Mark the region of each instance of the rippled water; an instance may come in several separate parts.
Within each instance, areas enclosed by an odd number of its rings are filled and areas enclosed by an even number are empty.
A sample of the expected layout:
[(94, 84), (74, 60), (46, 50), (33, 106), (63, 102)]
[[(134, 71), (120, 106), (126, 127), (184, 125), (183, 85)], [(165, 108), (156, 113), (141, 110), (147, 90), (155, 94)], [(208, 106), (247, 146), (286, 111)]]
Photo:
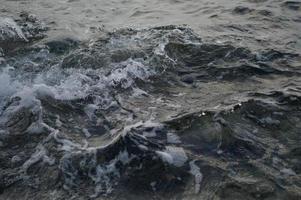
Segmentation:
[(0, 21), (0, 199), (243, 199), (301, 199), (301, 145), (301, 120), (300, 35), (300, 11), (301, 3), (289, 1), (247, 1), (238, 3), (230, 0), (217, 2), (193, 1), (92, 1), (88, 3), (77, 1), (4, 1)]

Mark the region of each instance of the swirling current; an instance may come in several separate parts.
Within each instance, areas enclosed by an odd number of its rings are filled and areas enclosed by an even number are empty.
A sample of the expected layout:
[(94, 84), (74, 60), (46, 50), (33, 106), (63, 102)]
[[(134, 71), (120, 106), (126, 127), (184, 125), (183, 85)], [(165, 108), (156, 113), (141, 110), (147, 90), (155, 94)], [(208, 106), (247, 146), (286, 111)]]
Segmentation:
[[(222, 11), (238, 18), (248, 15), (261, 16), (271, 24), (271, 30), (277, 29), (274, 19), (278, 19), (280, 31), (274, 35), (285, 35), (295, 41), (286, 42), (282, 37), (277, 43), (275, 38), (258, 40), (255, 32), (261, 36), (268, 26), (257, 25), (220, 24), (202, 35), (196, 27), (196, 22), (187, 25), (159, 23), (153, 23), (149, 26), (116, 26), (117, 22), (112, 20), (113, 29), (103, 27), (90, 29), (89, 39), (81, 39), (69, 34), (61, 34), (63, 25), (48, 21), (25, 10), (19, 13), (12, 8), (14, 2), (4, 1), (6, 6), (0, 18), (0, 199), (189, 199), (244, 199), (248, 200), (261, 199), (301, 199), (301, 83), (300, 36), (290, 27), (300, 27), (300, 13), (301, 3), (296, 1), (272, 1), (281, 12), (277, 18), (275, 12), (269, 11), (268, 1), (248, 1), (247, 5), (258, 6), (239, 6)], [(187, 17), (201, 11), (205, 15), (210, 13), (209, 19), (218, 17), (220, 13), (213, 15), (209, 8), (215, 10), (222, 9), (208, 3), (204, 10), (184, 11)], [(148, 15), (152, 12), (134, 10), (133, 17)], [(227, 30), (228, 35), (216, 34)], [(287, 21), (282, 16), (292, 16)], [(250, 27), (254, 32), (244, 31)], [(137, 23), (145, 20), (142, 16)]]

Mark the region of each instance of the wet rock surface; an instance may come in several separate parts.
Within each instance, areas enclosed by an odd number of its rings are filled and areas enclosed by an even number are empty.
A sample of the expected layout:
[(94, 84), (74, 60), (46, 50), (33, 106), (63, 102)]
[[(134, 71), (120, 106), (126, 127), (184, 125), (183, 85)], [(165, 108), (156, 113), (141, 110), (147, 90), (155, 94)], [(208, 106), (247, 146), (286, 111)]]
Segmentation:
[[(98, 29), (93, 40), (83, 41), (69, 35), (61, 35), (54, 37), (46, 37), (46, 30), (35, 16), (27, 13), (21, 13), (18, 19), (4, 18), (0, 26), (0, 48), (0, 103), (0, 199), (194, 199), (300, 199), (301, 118), (300, 55), (297, 44), (286, 48), (275, 48), (271, 45), (255, 49), (252, 42), (248, 45), (238, 44), (227, 38), (213, 40), (205, 39), (188, 26), (170, 25), (147, 28), (119, 28), (114, 30)], [(224, 10), (235, 17), (270, 17), (276, 15), (268, 9), (243, 5)], [(296, 11), (297, 3), (287, 1), (277, 5), (279, 9)], [(242, 33), (250, 27), (231, 24), (219, 27)], [(262, 4), (268, 1), (247, 1), (251, 4)], [(143, 14), (136, 12), (135, 16)]]

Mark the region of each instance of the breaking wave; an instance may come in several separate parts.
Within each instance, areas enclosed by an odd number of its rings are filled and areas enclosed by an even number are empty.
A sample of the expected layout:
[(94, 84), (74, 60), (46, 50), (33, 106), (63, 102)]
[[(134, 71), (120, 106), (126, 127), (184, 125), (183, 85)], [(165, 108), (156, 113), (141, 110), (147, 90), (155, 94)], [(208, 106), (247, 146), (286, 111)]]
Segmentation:
[[(98, 39), (85, 43), (69, 38), (59, 38), (54, 40), (38, 41), (27, 39), (28, 34), (23, 34), (24, 28), (16, 28), (17, 23), (5, 19), (6, 32), (0, 34), (1, 41), (5, 39), (11, 42), (22, 40), (26, 45), (5, 49), (1, 61), (0, 86), (0, 144), (1, 152), (0, 192), (6, 195), (14, 185), (22, 186), (18, 190), (25, 188), (39, 188), (49, 194), (61, 195), (65, 198), (82, 196), (86, 198), (95, 198), (109, 194), (117, 196), (126, 191), (125, 197), (131, 198), (156, 194), (163, 198), (181, 197), (186, 198), (233, 198), (246, 197), (250, 199), (261, 198), (300, 198), (300, 118), (300, 70), (295, 67), (299, 57), (297, 53), (272, 50), (253, 52), (245, 47), (232, 45), (225, 43), (210, 43), (204, 41), (187, 26), (166, 26), (143, 29), (119, 29), (115, 31), (101, 33)], [(34, 20), (32, 27), (42, 27)], [(280, 81), (270, 82), (276, 79)]]

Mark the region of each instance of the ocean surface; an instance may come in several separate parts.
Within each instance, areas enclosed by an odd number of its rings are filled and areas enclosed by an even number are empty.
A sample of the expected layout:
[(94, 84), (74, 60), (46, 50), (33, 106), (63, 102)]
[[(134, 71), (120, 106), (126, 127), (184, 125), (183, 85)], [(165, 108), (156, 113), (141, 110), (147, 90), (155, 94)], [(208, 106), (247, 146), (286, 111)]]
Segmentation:
[(301, 1), (267, 0), (105, 0), (0, 0), (0, 200), (64, 200), (68, 199), (127, 200), (163, 200), (167, 199), (184, 200), (269, 200), (282, 199), (301, 200)]

